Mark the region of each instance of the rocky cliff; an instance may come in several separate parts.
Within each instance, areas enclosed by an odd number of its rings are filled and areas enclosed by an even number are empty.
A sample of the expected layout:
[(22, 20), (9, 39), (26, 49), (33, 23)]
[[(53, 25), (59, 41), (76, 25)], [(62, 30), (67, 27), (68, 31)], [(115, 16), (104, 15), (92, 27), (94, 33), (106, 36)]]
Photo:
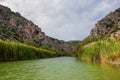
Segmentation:
[(66, 53), (66, 52), (70, 52), (74, 50), (76, 44), (72, 43), (66, 42), (62, 40), (55, 39), (46, 35), (45, 33), (41, 31), (41, 28), (36, 25), (31, 21), (30, 21), (23, 17), (17, 12), (14, 12), (12, 11), (8, 8), (1, 5), (0, 6), (0, 38), (4, 40), (12, 41), (15, 40), (23, 42), (27, 40), (32, 41), (40, 45), (46, 45), (46, 46), (54, 48)]
[(118, 9), (113, 12), (112, 12), (106, 16), (101, 20), (96, 23), (95, 28), (92, 29), (90, 35), (91, 36), (107, 35), (112, 38), (115, 38), (120, 39), (120, 8)]

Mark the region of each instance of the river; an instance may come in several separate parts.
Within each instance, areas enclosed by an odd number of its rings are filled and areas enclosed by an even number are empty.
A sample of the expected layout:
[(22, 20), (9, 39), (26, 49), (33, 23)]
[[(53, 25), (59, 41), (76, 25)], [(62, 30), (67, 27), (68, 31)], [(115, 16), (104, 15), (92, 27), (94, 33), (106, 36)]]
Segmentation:
[(62, 57), (58, 58), (52, 58), (48, 59), (32, 60), (21, 61), (7, 62), (1, 62), (0, 65), (0, 80), (120, 80), (120, 66), (119, 68), (115, 68), (107, 65), (103, 65), (93, 64), (84, 63), (72, 57)]

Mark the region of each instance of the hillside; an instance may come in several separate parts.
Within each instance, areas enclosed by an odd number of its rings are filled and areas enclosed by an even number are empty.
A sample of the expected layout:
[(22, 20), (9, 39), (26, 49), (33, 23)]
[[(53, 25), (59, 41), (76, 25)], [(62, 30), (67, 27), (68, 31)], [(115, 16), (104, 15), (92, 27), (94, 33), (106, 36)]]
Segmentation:
[(72, 43), (66, 42), (62, 40), (60, 40), (47, 36), (41, 29), (41, 28), (34, 24), (32, 21), (28, 20), (20, 15), (18, 12), (14, 12), (12, 11), (8, 8), (1, 5), (0, 6), (0, 39), (7, 41), (16, 41), (24, 43), (24, 42), (29, 41), (30, 41), (38, 45), (39, 46), (44, 46), (42, 45), (52, 48), (54, 48), (61, 52), (68, 53), (74, 51), (74, 50), (76, 43)]
[(120, 8), (118, 8), (118, 9), (113, 12), (112, 12), (96, 23), (94, 28), (91, 30), (90, 35), (91, 36), (98, 36), (107, 35), (112, 38), (116, 38), (116, 39), (120, 38)]
[(94, 28), (91, 30), (90, 35), (86, 38), (80, 43), (79, 43), (77, 47), (76, 52), (77, 57), (80, 57), (81, 60), (89, 62), (98, 62), (105, 63), (116, 64), (120, 64), (120, 40), (119, 42), (120, 36), (120, 8), (116, 10), (107, 15), (102, 19), (96, 23)]

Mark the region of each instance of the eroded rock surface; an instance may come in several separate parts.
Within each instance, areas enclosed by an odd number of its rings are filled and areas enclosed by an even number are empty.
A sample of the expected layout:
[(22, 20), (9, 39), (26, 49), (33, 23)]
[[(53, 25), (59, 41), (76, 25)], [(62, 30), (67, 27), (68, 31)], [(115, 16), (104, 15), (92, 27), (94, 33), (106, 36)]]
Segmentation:
[(62, 40), (55, 39), (46, 35), (41, 29), (41, 28), (36, 25), (31, 21), (26, 19), (27, 18), (22, 17), (17, 11), (16, 13), (12, 11), (8, 8), (1, 5), (0, 6), (0, 31), (1, 29), (0, 34), (0, 38), (4, 39), (5, 40), (16, 40), (25, 42), (23, 41), (27, 40), (34, 41), (36, 43), (40, 45), (40, 44), (48, 46), (59, 50), (60, 51), (67, 53), (73, 51), (75, 47), (76, 44), (72, 43), (66, 42)]
[(104, 16), (106, 17), (96, 23), (95, 28), (92, 29), (90, 35), (91, 36), (96, 36), (103, 35), (107, 34), (108, 35), (112, 38), (120, 38), (120, 8), (118, 8), (118, 9), (113, 12), (112, 12), (106, 16)]

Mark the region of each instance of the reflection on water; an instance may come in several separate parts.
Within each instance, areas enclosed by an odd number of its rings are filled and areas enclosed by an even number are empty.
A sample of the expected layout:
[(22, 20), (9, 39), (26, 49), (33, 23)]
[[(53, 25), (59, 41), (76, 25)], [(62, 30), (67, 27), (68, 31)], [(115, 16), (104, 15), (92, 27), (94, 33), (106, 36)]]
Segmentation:
[(83, 63), (76, 59), (71, 57), (62, 57), (60, 58), (53, 58), (49, 59), (33, 60), (24, 61), (8, 62), (0, 63), (0, 80), (120, 80), (120, 68), (115, 68), (115, 69), (109, 66), (105, 65), (101, 65), (91, 64)]

